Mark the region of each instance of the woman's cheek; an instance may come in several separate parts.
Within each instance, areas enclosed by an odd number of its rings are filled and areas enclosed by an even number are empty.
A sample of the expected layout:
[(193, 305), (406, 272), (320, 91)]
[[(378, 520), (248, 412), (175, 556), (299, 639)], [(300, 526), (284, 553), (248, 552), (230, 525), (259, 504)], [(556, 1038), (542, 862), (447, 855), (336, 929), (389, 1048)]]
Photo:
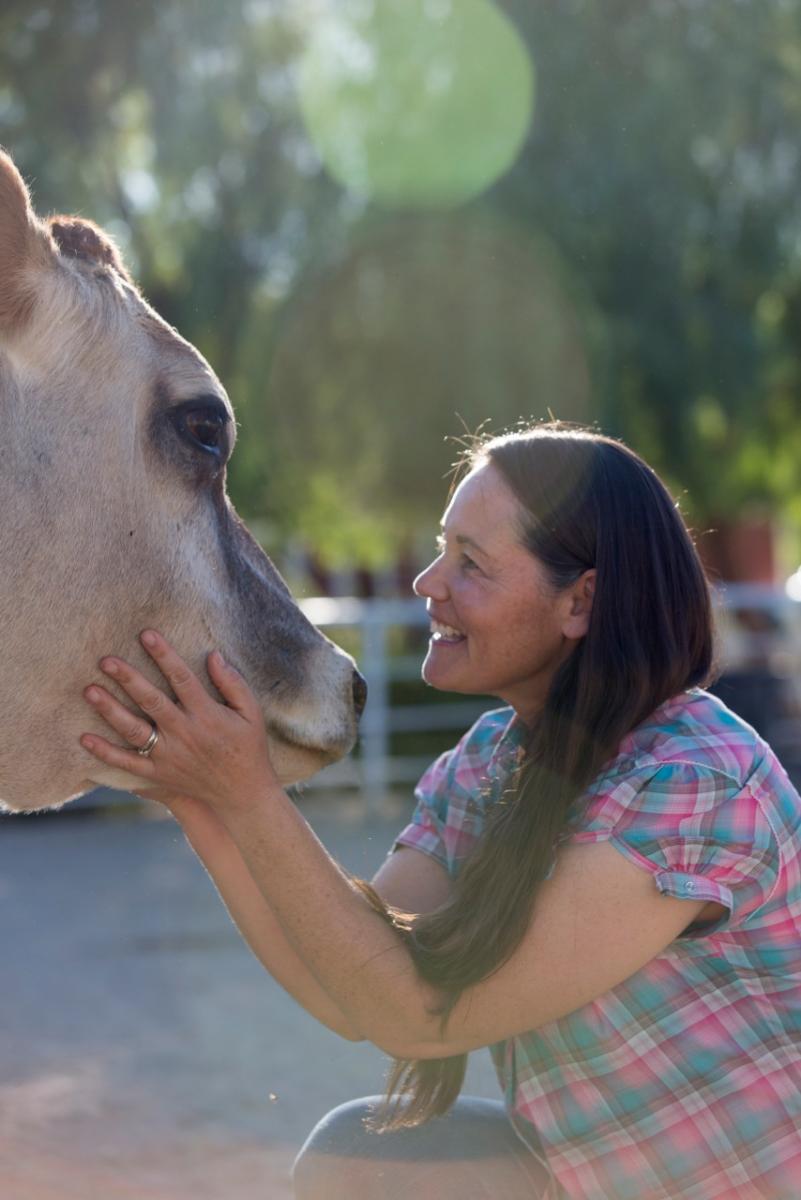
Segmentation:
[(462, 583), (458, 598), (461, 606), (461, 611), (467, 620), (478, 620), (480, 624), (486, 624), (488, 620), (492, 621), (492, 615), (496, 607), (493, 590), (489, 582), (476, 576), (466, 578)]
[(460, 623), (467, 618), (471, 608), (475, 608), (475, 597), (469, 585), (462, 579), (458, 579), (454, 584), (450, 590), (450, 595), (456, 607), (456, 615), (459, 619)]

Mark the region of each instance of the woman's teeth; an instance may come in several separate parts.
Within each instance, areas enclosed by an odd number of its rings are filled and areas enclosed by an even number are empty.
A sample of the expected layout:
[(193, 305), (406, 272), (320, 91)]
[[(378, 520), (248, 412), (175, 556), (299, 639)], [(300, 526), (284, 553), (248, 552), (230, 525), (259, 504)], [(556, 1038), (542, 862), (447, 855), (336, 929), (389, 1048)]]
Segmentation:
[(436, 641), (444, 640), (449, 641), (453, 641), (462, 640), (465, 636), (458, 630), (448, 625), (432, 620), (431, 627), (432, 639)]

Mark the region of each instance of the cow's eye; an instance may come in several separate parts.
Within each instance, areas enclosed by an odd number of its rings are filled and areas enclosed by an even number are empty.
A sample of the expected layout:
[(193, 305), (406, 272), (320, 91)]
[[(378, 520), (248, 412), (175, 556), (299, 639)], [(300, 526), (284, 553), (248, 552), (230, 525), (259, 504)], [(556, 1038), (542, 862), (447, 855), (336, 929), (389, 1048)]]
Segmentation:
[(230, 419), (226, 410), (220, 405), (203, 404), (183, 407), (179, 415), (179, 423), (184, 436), (197, 447), (218, 458), (225, 457), (228, 447), (228, 438), (226, 427)]
[(189, 435), (206, 449), (219, 449), (225, 425), (225, 420), (220, 413), (209, 411), (196, 411), (188, 414), (185, 418), (185, 425)]

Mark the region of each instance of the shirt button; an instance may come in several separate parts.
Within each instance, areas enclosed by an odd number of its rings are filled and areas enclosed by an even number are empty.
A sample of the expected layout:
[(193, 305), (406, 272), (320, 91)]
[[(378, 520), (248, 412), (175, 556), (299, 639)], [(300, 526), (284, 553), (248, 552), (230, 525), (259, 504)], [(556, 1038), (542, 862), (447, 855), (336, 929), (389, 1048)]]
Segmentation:
[(626, 773), (634, 769), (636, 765), (636, 760), (633, 758), (625, 758), (620, 764), (619, 769), (621, 773)]
[(684, 891), (692, 893), (695, 889), (695, 882), (691, 880), (686, 880), (683, 885)]

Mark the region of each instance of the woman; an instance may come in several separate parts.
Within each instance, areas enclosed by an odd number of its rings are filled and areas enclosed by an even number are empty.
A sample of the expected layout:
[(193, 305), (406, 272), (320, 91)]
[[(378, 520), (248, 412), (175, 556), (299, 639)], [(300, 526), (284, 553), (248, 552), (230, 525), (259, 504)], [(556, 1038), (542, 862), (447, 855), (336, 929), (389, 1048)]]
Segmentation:
[[(342, 1106), (313, 1132), (295, 1168), (296, 1197), (530, 1198), (537, 1197), (725, 1200), (801, 1196), (801, 802), (766, 743), (701, 686), (711, 677), (712, 639), (708, 589), (696, 552), (672, 500), (652, 470), (621, 444), (591, 432), (544, 425), (478, 445), (444, 515), (439, 556), (414, 584), (431, 614), (432, 636), (422, 675), (435, 688), (498, 696), (509, 707), (486, 715), (422, 777), (414, 816), (370, 886), (351, 879), (331, 860), (279, 786), (270, 766), (260, 714), (245, 682), (212, 653), (208, 673), (228, 705), (217, 705), (162, 638), (146, 631), (143, 641), (179, 699), (174, 704), (120, 659), (101, 664), (152, 719), (160, 735), (149, 757), (91, 736), (81, 742), (103, 761), (130, 770), (175, 813), (250, 944), (267, 968), (313, 1015), (348, 1039), (368, 1039), (399, 1060), (389, 1090), (403, 1101), (376, 1113), (368, 1100)], [(456, 1099), (468, 1050), (491, 1045), (506, 1104)], [(97, 687), (86, 694), (92, 706), (135, 748), (153, 746), (152, 728)]]

